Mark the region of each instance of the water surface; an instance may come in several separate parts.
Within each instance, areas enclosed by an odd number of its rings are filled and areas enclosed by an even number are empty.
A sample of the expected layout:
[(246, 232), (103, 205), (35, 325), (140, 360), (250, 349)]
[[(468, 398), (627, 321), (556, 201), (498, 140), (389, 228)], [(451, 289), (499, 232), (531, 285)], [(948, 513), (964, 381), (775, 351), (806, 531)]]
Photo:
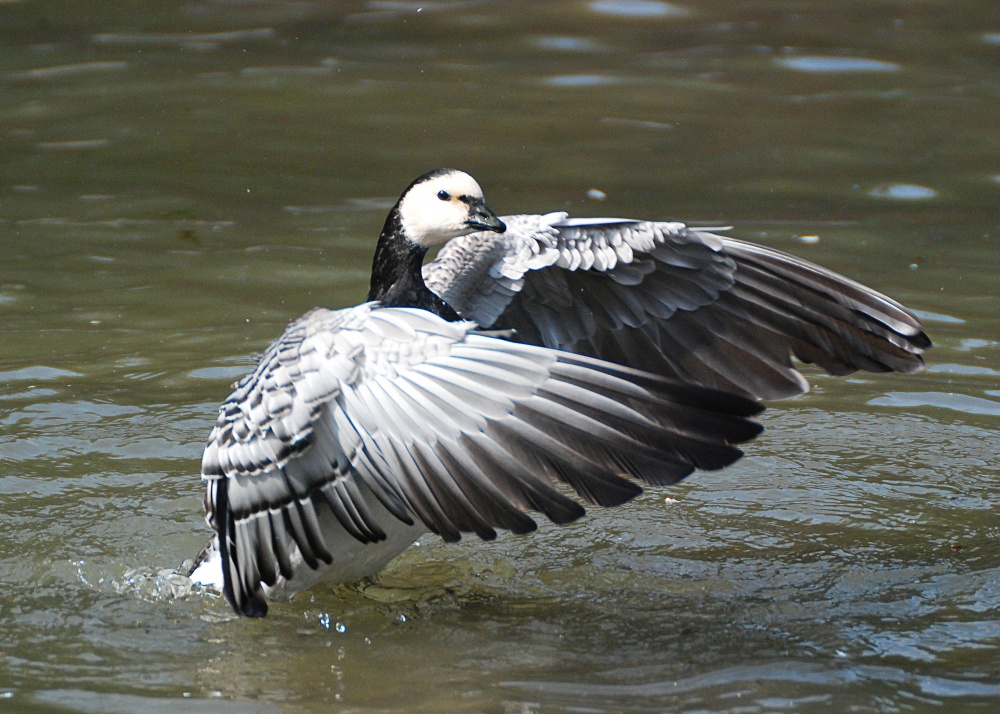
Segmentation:
[[(12, 711), (704, 712), (992, 710), (1000, 704), (1000, 571), (997, 444), (1000, 437), (1000, 133), (1000, 9), (992, 2), (854, 3), (790, 2), (267, 2), (74, 3), (29, 1), (0, 4), (0, 316), (0, 631), (0, 708)], [(206, 540), (197, 467), (219, 401), (287, 322), (317, 304), (336, 308), (363, 300), (374, 239), (395, 196), (413, 177), (439, 165), (472, 171), (500, 213), (558, 210), (733, 225), (732, 235), (787, 250), (877, 287), (920, 311), (936, 344), (924, 374), (832, 378), (810, 370), (811, 394), (775, 405), (763, 417), (768, 429), (741, 463), (567, 526), (486, 544), (470, 539), (452, 547), (427, 537), (372, 584), (312, 590), (261, 621), (236, 620), (217, 597), (192, 591), (175, 572)]]

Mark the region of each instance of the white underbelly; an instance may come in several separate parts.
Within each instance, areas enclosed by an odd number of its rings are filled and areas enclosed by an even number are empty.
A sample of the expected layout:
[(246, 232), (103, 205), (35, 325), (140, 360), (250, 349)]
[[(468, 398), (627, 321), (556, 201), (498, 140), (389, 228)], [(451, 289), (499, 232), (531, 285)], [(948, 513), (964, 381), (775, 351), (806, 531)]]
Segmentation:
[[(378, 572), (391, 560), (415, 542), (427, 529), (418, 519), (414, 525), (408, 525), (394, 517), (366, 488), (362, 487), (368, 507), (386, 534), (386, 539), (375, 543), (361, 543), (343, 528), (330, 509), (322, 505), (318, 506), (317, 511), (325, 544), (333, 560), (328, 564), (321, 562), (315, 571), (305, 562), (297, 545), (289, 539), (288, 549), (292, 567), (292, 578), (286, 579), (280, 575), (273, 586), (262, 585), (266, 598), (274, 600), (287, 600), (320, 581), (332, 584), (355, 582)], [(203, 554), (203, 558), (190, 576), (194, 582), (221, 592), (223, 587), (221, 556), (218, 550), (217, 536), (213, 538)]]
[(266, 598), (287, 600), (321, 580), (333, 584), (354, 582), (378, 572), (394, 558), (419, 539), (427, 530), (422, 523), (408, 525), (388, 514), (380, 522), (386, 534), (386, 539), (376, 543), (362, 543), (346, 532), (329, 509), (324, 511), (320, 518), (325, 544), (333, 559), (329, 565), (321, 563), (317, 570), (311, 569), (303, 560), (298, 548), (293, 543), (290, 552), (293, 569), (293, 578), (286, 580), (280, 576), (274, 586), (263, 586)]

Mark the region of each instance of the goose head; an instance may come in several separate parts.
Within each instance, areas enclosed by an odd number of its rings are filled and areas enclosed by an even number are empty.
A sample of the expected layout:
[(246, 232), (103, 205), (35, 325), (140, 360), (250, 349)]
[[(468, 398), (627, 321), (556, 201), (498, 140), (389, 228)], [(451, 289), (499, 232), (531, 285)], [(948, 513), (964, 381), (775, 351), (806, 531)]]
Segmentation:
[(395, 209), (400, 229), (407, 240), (424, 248), (428, 248), (477, 231), (490, 231), (502, 234), (506, 229), (505, 225), (487, 205), (481, 187), (469, 174), (453, 169), (437, 169), (416, 179), (402, 195)]

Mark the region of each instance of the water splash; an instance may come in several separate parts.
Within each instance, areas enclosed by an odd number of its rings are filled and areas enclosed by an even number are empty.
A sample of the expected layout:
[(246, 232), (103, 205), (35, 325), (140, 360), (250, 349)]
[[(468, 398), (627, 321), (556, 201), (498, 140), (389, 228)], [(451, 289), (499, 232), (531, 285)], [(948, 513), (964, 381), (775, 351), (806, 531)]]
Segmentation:
[(129, 568), (120, 578), (115, 578), (110, 581), (110, 585), (117, 593), (125, 595), (133, 595), (139, 599), (151, 601), (166, 601), (183, 599), (189, 597), (196, 592), (202, 592), (206, 589), (195, 584), (190, 578), (173, 569), (162, 569), (154, 571), (151, 567)]
[(193, 581), (185, 574), (187, 564), (182, 564), (180, 570), (167, 568), (159, 569), (144, 566), (128, 568), (119, 576), (114, 576), (105, 568), (89, 564), (85, 560), (71, 561), (71, 565), (75, 568), (77, 579), (89, 588), (102, 592), (111, 592), (118, 595), (129, 596), (142, 601), (159, 602), (179, 600), (198, 595), (209, 594), (217, 596), (216, 592)]

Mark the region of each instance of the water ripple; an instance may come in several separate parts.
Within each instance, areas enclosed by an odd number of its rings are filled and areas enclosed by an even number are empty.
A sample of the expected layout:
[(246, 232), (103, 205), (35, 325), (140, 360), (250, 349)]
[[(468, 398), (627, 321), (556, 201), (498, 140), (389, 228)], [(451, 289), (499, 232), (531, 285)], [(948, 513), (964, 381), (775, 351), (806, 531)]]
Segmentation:
[(885, 198), (899, 200), (925, 200), (934, 198), (938, 195), (936, 190), (925, 186), (910, 184), (890, 184), (892, 185), (879, 186), (873, 189), (869, 192), (869, 196), (876, 198)]
[(97, 73), (122, 70), (128, 68), (128, 63), (124, 61), (94, 61), (36, 68), (12, 72), (7, 74), (8, 78), (15, 80), (42, 80)]
[(818, 73), (851, 73), (874, 72), (894, 72), (899, 70), (899, 64), (860, 57), (819, 56), (795, 56), (793, 57), (780, 57), (775, 59), (776, 63), (784, 67), (798, 71)]
[(623, 17), (651, 19), (650, 18), (683, 17), (690, 15), (690, 11), (685, 8), (666, 2), (658, 0), (594, 0), (590, 5), (591, 10), (599, 13), (615, 15)]
[(543, 81), (546, 85), (561, 87), (585, 87), (614, 84), (619, 80), (612, 76), (596, 74), (575, 74), (573, 75), (559, 75), (547, 77)]
[(979, 415), (1000, 416), (1000, 402), (963, 394), (939, 392), (891, 392), (882, 397), (875, 398), (869, 401), (868, 405), (902, 408), (909, 408), (927, 406), (958, 411), (968, 414)]
[(968, 621), (966, 622), (949, 622), (932, 624), (923, 630), (898, 632), (874, 631), (860, 634), (860, 638), (868, 642), (869, 650), (864, 654), (882, 657), (892, 656), (901, 657), (912, 660), (930, 662), (938, 659), (938, 654), (949, 653), (957, 649), (997, 649), (996, 641), (1000, 641), (1000, 621)]
[(45, 381), (63, 378), (83, 376), (76, 372), (39, 365), (40, 366), (25, 367), (18, 369), (4, 372), (0, 372), (0, 383), (12, 381)]
[(535, 37), (534, 44), (541, 49), (565, 52), (591, 52), (599, 49), (600, 47), (593, 39), (584, 37), (564, 36), (545, 36), (536, 38)]
[(55, 707), (62, 711), (71, 711), (92, 714), (131, 714), (138, 711), (147, 714), (173, 714), (179, 710), (193, 714), (245, 714), (249, 712), (256, 714), (281, 711), (275, 704), (259, 701), (230, 701), (220, 697), (198, 698), (159, 697), (72, 689), (51, 689), (39, 691), (30, 696), (30, 701), (47, 708)]
[(275, 29), (268, 27), (227, 31), (200, 33), (183, 32), (177, 33), (100, 33), (93, 35), (91, 39), (97, 45), (186, 45), (194, 43), (211, 43), (242, 42), (250, 40), (265, 40), (274, 38), (276, 34)]
[(763, 681), (793, 684), (830, 685), (847, 685), (865, 681), (881, 682), (895, 685), (906, 684), (914, 685), (922, 693), (949, 698), (973, 696), (978, 697), (1000, 697), (1000, 683), (918, 675), (893, 667), (854, 665), (839, 667), (791, 660), (757, 665), (744, 665), (725, 668), (686, 678), (639, 684), (610, 684), (514, 681), (500, 682), (501, 686), (546, 693), (606, 698), (666, 696), (723, 686), (756, 684)]

